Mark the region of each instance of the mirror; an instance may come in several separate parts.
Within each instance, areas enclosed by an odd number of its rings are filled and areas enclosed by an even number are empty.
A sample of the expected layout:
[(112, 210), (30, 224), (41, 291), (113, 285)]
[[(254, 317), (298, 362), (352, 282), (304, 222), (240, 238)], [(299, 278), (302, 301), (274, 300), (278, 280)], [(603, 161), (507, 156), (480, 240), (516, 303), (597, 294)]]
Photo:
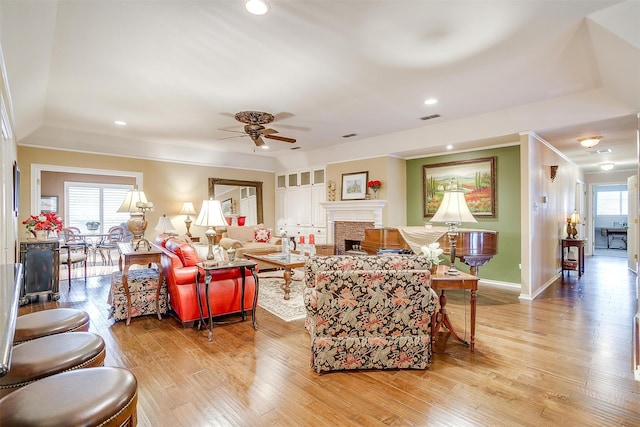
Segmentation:
[(220, 194), (216, 195), (216, 186), (220, 187), (227, 186), (239, 187), (240, 196), (241, 200), (233, 200), (232, 205), (237, 207), (236, 213), (246, 214), (245, 209), (252, 209), (255, 205), (255, 218), (257, 218), (257, 224), (263, 224), (263, 198), (262, 187), (263, 183), (259, 181), (253, 181), (235, 180), (220, 178), (209, 178), (208, 189), (208, 194), (209, 198), (216, 198), (222, 202), (226, 201), (225, 197)]

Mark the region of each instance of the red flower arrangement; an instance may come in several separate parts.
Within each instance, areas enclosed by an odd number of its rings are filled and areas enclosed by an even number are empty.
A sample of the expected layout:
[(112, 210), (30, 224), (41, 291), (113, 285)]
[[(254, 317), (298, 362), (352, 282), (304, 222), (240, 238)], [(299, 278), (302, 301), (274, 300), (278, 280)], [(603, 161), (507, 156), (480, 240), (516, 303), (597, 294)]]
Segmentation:
[(54, 213), (47, 213), (43, 212), (39, 215), (32, 215), (21, 223), (25, 225), (28, 232), (32, 232), (41, 230), (52, 231), (58, 232), (62, 230), (64, 226), (61, 218)]
[(382, 186), (381, 181), (377, 180), (372, 180), (367, 183), (367, 187), (373, 189), (371, 190), (376, 191)]

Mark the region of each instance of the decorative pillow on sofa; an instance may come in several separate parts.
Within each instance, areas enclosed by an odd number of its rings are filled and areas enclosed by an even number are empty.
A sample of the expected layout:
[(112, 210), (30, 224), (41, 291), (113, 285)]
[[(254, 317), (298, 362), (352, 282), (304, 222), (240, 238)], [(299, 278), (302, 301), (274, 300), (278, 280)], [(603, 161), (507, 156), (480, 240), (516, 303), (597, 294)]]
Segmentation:
[(254, 241), (260, 243), (267, 243), (270, 241), (271, 235), (271, 230), (266, 228), (256, 228), (254, 232)]

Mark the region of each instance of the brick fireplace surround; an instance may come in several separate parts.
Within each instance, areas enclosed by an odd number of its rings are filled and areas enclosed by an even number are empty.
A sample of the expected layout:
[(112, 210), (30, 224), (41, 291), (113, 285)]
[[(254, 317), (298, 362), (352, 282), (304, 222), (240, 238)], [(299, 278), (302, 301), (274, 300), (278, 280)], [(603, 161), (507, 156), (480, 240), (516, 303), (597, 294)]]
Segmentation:
[(386, 200), (377, 200), (370, 200), (345, 201), (321, 203), (327, 214), (327, 221), (328, 229), (327, 236), (330, 244), (335, 245), (335, 254), (345, 254), (345, 240), (351, 240), (362, 241), (364, 238), (364, 230), (368, 228), (382, 227), (382, 215), (383, 209), (386, 204)]

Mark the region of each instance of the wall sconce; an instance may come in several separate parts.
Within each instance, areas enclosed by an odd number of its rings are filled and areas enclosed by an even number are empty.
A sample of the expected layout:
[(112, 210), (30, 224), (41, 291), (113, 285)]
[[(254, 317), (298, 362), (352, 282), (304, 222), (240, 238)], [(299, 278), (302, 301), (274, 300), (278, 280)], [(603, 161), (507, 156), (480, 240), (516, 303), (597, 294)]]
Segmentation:
[(550, 174), (551, 182), (554, 182), (555, 179), (557, 174), (558, 166), (559, 165), (553, 165), (551, 166), (550, 167)]

